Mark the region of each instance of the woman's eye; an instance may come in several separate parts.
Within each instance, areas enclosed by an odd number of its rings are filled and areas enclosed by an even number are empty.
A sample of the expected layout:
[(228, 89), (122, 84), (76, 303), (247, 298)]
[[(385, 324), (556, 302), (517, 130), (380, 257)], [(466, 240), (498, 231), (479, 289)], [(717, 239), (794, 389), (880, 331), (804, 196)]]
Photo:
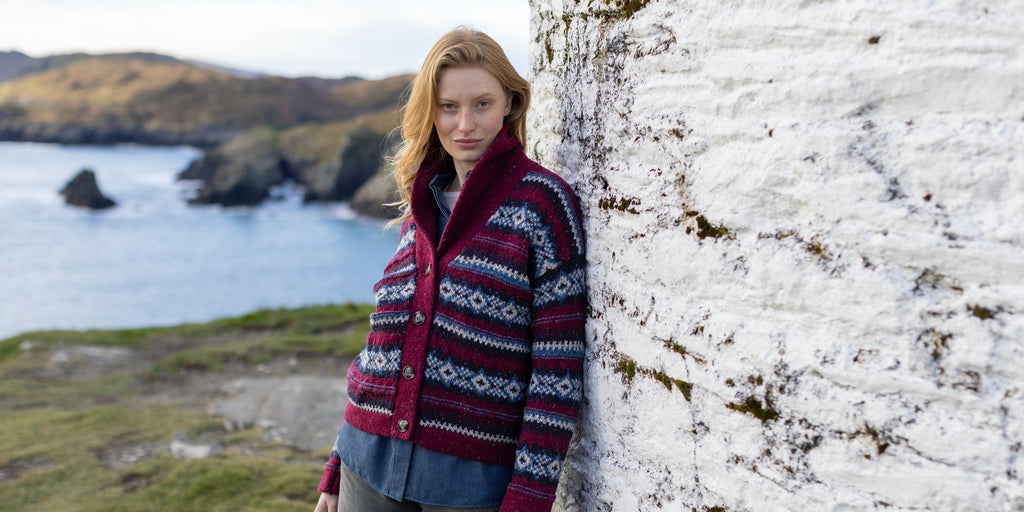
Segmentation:
[(478, 108), (486, 108), (490, 106), (490, 102), (488, 101), (482, 101), (477, 104)]
[(453, 104), (447, 103), (449, 104), (443, 104), (439, 107), (443, 110), (447, 111), (451, 111), (455, 110), (455, 105)]

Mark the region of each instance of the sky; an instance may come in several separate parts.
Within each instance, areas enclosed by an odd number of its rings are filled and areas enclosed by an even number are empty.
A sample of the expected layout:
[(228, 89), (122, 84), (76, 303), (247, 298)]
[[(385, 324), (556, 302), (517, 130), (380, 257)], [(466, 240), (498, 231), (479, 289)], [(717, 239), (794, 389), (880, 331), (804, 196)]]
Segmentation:
[(302, 76), (379, 78), (417, 71), (430, 47), (442, 34), (463, 23), (488, 33), (502, 45), (516, 69), (526, 77), (529, 36), (529, 0), (205, 0), (0, 0), (0, 51), (18, 50), (34, 57), (79, 51), (91, 53), (150, 51), (245, 70), (295, 77)]

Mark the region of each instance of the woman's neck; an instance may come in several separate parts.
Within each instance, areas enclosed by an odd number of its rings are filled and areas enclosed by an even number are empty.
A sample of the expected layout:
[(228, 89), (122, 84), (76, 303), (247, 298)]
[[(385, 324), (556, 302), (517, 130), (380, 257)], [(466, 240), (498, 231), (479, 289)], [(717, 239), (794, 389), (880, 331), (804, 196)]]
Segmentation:
[(456, 192), (460, 191), (467, 176), (469, 171), (460, 171), (456, 168), (456, 175), (445, 189), (445, 191), (450, 192)]

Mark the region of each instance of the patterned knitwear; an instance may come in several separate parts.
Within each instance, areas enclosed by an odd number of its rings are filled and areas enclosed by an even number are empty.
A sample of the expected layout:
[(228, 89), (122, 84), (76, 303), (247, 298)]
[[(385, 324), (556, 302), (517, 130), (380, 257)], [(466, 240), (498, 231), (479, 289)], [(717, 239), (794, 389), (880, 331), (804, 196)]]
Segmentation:
[[(585, 244), (578, 201), (564, 180), (526, 157), (520, 144), (507, 128), (501, 131), (465, 181), (460, 198), (437, 244), (438, 209), (428, 185), (433, 177), (448, 171), (440, 154), (431, 155), (418, 170), (411, 196), (413, 218), (403, 224), (398, 249), (374, 289), (377, 307), (371, 318), (367, 345), (348, 370), (349, 399), (344, 420), (364, 432), (411, 441), (427, 449), (488, 463), (513, 466), (513, 475), (501, 507), (502, 512), (550, 511), (562, 466), (576, 422), (582, 391), (586, 289)], [(339, 461), (333, 456), (325, 466), (320, 492), (338, 493)]]

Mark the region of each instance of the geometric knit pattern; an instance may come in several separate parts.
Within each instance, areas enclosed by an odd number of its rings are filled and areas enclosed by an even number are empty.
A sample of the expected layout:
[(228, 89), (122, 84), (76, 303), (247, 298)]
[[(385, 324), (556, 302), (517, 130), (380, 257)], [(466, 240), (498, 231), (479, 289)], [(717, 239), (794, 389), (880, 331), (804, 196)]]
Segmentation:
[[(413, 218), (403, 224), (397, 249), (374, 290), (376, 306), (366, 346), (348, 370), (349, 401), (344, 417), (351, 426), (372, 434), (409, 440), (429, 450), (514, 468), (501, 511), (549, 511), (582, 399), (582, 372), (586, 295), (586, 266), (584, 237), (577, 200), (564, 180), (525, 157), (517, 139), (502, 131), (469, 175), (443, 234), (437, 234), (437, 205), (427, 186), (434, 176), (448, 172), (445, 162), (428, 159), (416, 174), (411, 201)], [(336, 492), (336, 461), (333, 456), (326, 469), (320, 490)]]
[(496, 400), (515, 403), (525, 400), (527, 384), (520, 382), (514, 377), (506, 378), (502, 375), (491, 375), (485, 369), (461, 364), (457, 361), (450, 359), (443, 359), (433, 352), (428, 356), (426, 378), (429, 383), (437, 386), (452, 388), (464, 396), (470, 396), (479, 400)]
[(507, 296), (483, 286), (475, 286), (471, 283), (460, 282), (447, 277), (440, 283), (439, 292), (439, 298), (446, 306), (459, 313), (461, 317), (470, 316), (486, 318), (490, 323), (518, 327), (527, 326), (530, 320), (530, 310), (529, 306), (516, 298)]

